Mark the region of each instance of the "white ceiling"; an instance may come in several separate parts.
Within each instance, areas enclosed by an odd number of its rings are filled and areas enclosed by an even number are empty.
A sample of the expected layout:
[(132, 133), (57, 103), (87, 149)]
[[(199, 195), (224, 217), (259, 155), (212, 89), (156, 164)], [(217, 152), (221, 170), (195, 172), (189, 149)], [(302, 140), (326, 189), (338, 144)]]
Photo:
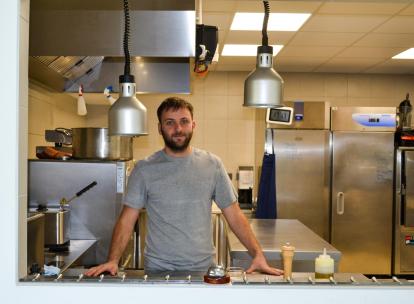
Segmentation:
[[(311, 13), (312, 15), (298, 32), (269, 32), (269, 44), (281, 44), (285, 46), (275, 58), (275, 67), (278, 72), (330, 72), (353, 73), (383, 73), (414, 74), (414, 60), (394, 60), (390, 58), (408, 48), (414, 47), (414, 0), (388, 0), (366, 1), (349, 0), (335, 1), (331, 0), (319, 1), (289, 1), (269, 1), (271, 13), (282, 12)], [(221, 71), (248, 71), (253, 69), (255, 65), (255, 57), (234, 57), (220, 56), (224, 44), (261, 44), (261, 31), (230, 31), (229, 29), (235, 12), (263, 12), (263, 3), (259, 0), (202, 0), (202, 24), (215, 25), (219, 27), (219, 62), (211, 65), (210, 70)], [(196, 0), (197, 6), (200, 1)]]

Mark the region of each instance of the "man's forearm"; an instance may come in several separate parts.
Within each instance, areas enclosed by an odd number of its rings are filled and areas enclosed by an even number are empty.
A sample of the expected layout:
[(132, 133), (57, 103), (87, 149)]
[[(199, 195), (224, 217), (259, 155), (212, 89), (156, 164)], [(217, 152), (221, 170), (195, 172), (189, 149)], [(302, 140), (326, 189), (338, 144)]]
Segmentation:
[(231, 229), (244, 246), (248, 249), (249, 254), (253, 257), (257, 256), (259, 254), (263, 254), (262, 250), (258, 242), (251, 229), (248, 221), (244, 215), (239, 208), (238, 204), (234, 204), (229, 207), (223, 209), (223, 213)]
[(136, 216), (134, 214), (131, 218), (131, 214), (125, 214), (130, 212), (123, 210), (114, 228), (111, 243), (108, 261), (110, 261), (118, 263), (130, 239), (131, 234), (137, 218), (138, 218), (138, 210)]

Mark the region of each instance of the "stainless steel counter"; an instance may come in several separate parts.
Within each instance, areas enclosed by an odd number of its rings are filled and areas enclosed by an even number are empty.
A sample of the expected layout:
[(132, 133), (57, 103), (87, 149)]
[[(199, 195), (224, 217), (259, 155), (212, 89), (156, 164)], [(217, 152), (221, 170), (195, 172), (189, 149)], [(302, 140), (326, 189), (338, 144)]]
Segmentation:
[(96, 240), (71, 240), (70, 243), (69, 250), (62, 252), (45, 252), (45, 265), (51, 265), (56, 266), (60, 268), (60, 272), (62, 273), (66, 270), (84, 254), (98, 241)]
[[(317, 256), (322, 253), (324, 247), (327, 249), (327, 253), (334, 259), (336, 270), (342, 253), (335, 248), (297, 220), (285, 219), (250, 219), (249, 221), (252, 229), (263, 249), (265, 255), (270, 264), (276, 267), (281, 267), (281, 246), (288, 242), (295, 247), (295, 252), (293, 264), (293, 271), (314, 272), (314, 261)], [(228, 243), (230, 255), (230, 262), (231, 266), (247, 268), (250, 264), (251, 258), (246, 249), (232, 232), (228, 230)]]
[[(211, 284), (204, 283), (204, 273), (187, 271), (175, 272), (146, 273), (142, 270), (127, 270), (123, 272), (119, 272), (117, 276), (105, 275), (101, 275), (97, 277), (88, 277), (84, 275), (85, 269), (80, 269), (72, 268), (57, 276), (46, 277), (30, 275), (21, 280), (21, 282), (40, 283), (64, 283), (115, 284), (138, 285), (188, 285), (207, 286)], [(243, 272), (229, 271), (230, 283), (224, 286), (266, 286), (270, 287), (287, 286), (317, 286), (372, 287), (396, 287), (400, 286), (407, 287), (413, 287), (414, 283), (406, 280), (394, 277), (390, 279), (369, 279), (362, 274), (354, 273), (336, 273), (329, 279), (315, 279), (313, 273), (294, 272), (291, 279), (287, 280), (280, 276), (267, 275), (258, 273), (248, 274)]]

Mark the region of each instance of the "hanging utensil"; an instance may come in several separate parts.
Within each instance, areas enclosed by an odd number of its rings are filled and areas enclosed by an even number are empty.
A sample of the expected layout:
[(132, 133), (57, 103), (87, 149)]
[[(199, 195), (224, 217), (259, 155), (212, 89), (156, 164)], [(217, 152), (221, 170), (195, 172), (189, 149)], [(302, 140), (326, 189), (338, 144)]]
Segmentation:
[(60, 207), (62, 208), (67, 205), (74, 199), (80, 196), (89, 190), (96, 185), (98, 184), (96, 183), (98, 182), (94, 181), (87, 186), (78, 192), (72, 197), (68, 200), (66, 198), (62, 198), (60, 201)]

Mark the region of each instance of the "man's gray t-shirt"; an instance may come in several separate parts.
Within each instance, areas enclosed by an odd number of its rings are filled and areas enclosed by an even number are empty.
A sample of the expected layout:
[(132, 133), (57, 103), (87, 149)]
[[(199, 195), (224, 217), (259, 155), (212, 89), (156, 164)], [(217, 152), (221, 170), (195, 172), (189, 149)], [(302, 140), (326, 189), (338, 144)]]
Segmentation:
[(227, 207), (237, 200), (235, 191), (220, 159), (211, 153), (199, 149), (193, 148), (191, 154), (185, 157), (171, 157), (161, 150), (141, 161), (136, 165), (129, 178), (124, 205), (137, 209), (146, 208), (148, 217), (145, 256), (145, 269), (150, 271), (169, 270), (182, 270), (205, 271), (213, 263), (214, 249), (212, 241), (211, 220), (211, 213), (212, 199), (222, 209)]

